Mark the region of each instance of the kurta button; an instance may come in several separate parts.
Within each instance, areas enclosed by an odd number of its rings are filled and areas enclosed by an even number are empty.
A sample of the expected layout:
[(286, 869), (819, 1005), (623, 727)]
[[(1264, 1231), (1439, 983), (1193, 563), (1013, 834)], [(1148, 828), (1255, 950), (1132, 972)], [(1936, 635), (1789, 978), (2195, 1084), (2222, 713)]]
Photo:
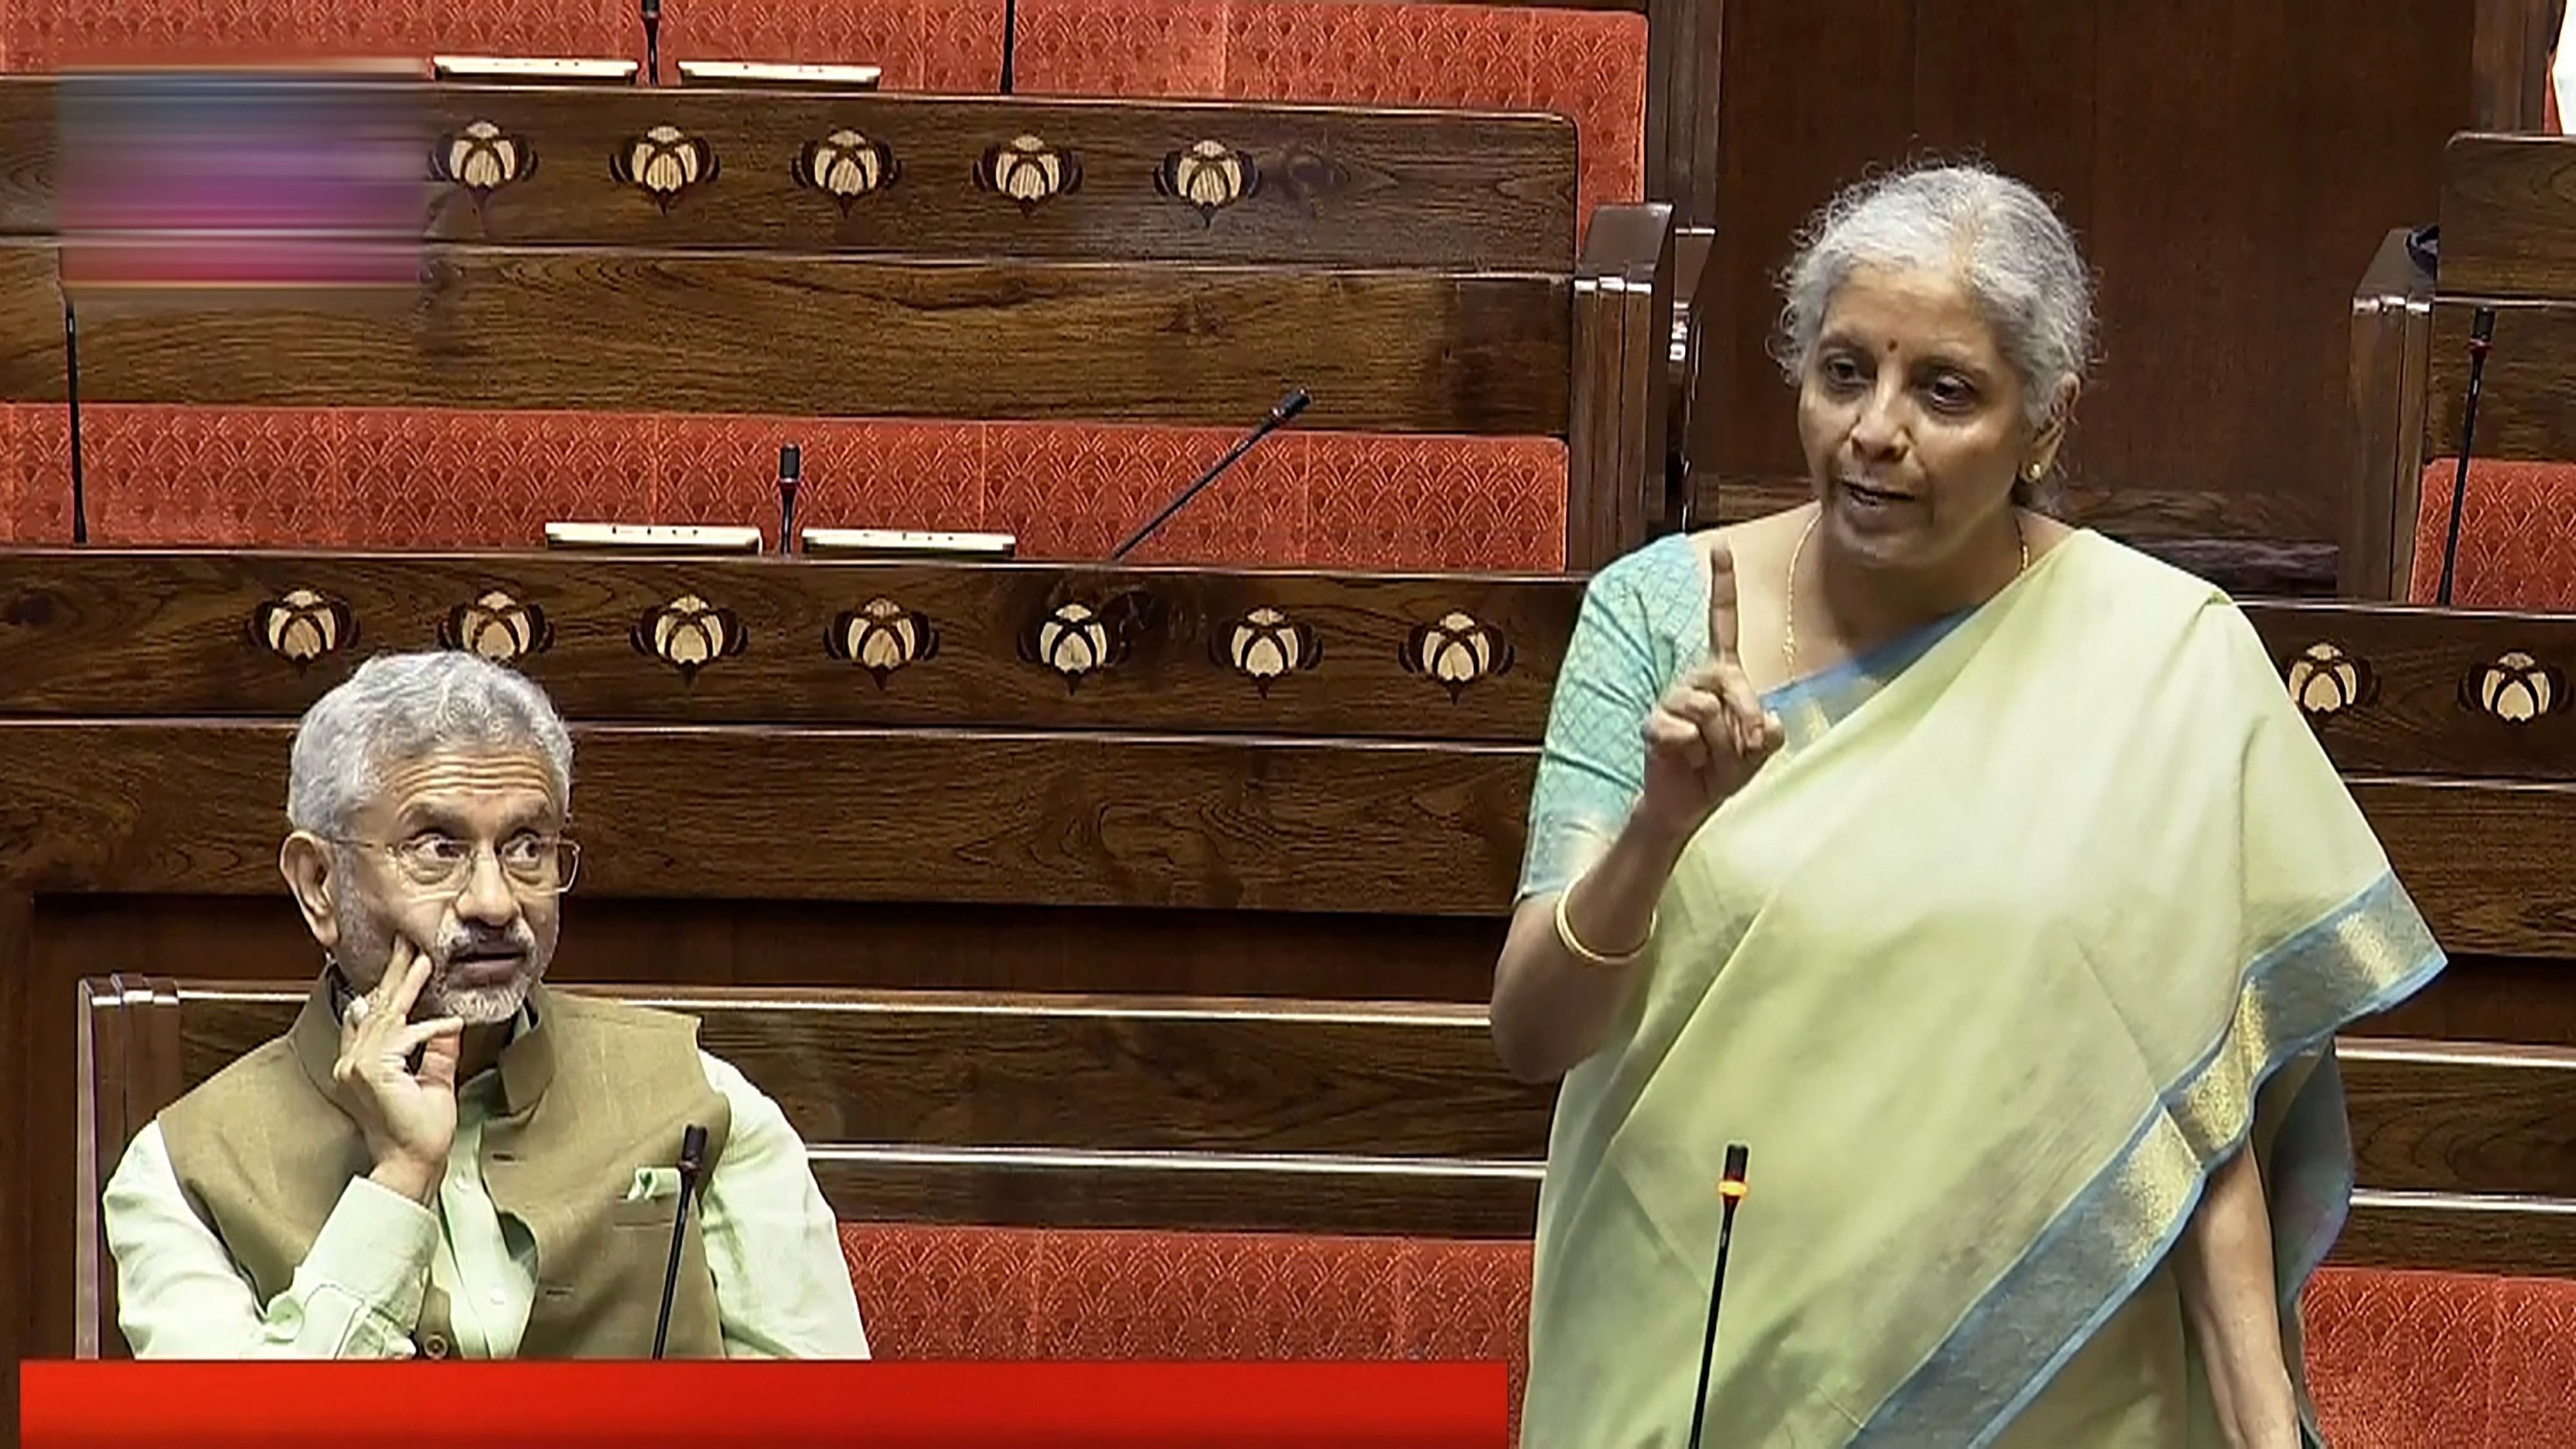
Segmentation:
[(450, 1352), (450, 1343), (444, 1336), (433, 1333), (425, 1336), (422, 1345), (422, 1350), (426, 1358), (434, 1360), (442, 1360), (448, 1357)]

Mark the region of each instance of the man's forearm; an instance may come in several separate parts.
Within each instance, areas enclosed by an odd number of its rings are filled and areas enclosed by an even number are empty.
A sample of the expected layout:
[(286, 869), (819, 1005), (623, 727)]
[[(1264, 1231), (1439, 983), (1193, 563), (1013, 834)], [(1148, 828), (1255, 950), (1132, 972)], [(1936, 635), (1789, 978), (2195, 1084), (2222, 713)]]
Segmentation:
[(2275, 1284), (2271, 1233), (2260, 1173), (2249, 1149), (2244, 1149), (2215, 1171), (2175, 1253), (2178, 1281), (2187, 1318), (2201, 1350), (2221, 1428), (2231, 1449), (2293, 1449), (2301, 1442), (2297, 1404), (2284, 1353)]

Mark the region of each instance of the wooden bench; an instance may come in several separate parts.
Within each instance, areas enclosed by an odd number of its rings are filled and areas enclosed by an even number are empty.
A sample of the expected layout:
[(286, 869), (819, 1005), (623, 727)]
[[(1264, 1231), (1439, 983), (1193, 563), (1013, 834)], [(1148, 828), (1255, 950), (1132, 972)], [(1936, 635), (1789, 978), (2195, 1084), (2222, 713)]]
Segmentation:
[[(92, 512), (103, 541), (317, 546), (534, 546), (547, 520), (775, 524), (775, 443), (803, 439), (810, 474), (803, 522), (1014, 532), (1029, 555), (1097, 559), (1294, 386), (1316, 399), (1299, 424), (1180, 517), (1155, 558), (1234, 563), (1587, 568), (1639, 542), (1668, 518), (1677, 251), (1668, 205), (1604, 207), (1577, 255), (1572, 128), (1554, 117), (1237, 104), (975, 101), (884, 95), (426, 85), (384, 89), (382, 104), (413, 106), (432, 184), (419, 288), (369, 306), (80, 289), (78, 359)], [(68, 479), (57, 111), (71, 81), (0, 79), (0, 402), (17, 404), (19, 537), (50, 540)]]
[[(1513, 1082), (1495, 1060), (1482, 1008), (1461, 1004), (987, 993), (619, 988), (602, 993), (699, 1017), (702, 1043), (774, 1097), (806, 1142), (819, 1184), (842, 1220), (1083, 1228), (1118, 1227), (1436, 1238), (1525, 1238), (1532, 1232), (1553, 1092)], [(2576, 1051), (2357, 1038), (2341, 1046), (2362, 1190), (2336, 1259), (2345, 1264), (2576, 1276)], [(118, 976), (81, 982), (78, 1324), (84, 1353), (116, 1344), (111, 1272), (96, 1218), (99, 1190), (130, 1139), (162, 1106), (291, 1023), (309, 983), (245, 984)], [(2546, 1214), (2529, 1209), (2542, 1196), (2571, 1204)]]
[(2454, 139), (2444, 156), (2437, 279), (2409, 251), (2407, 228), (2388, 232), (2354, 296), (2351, 383), (2357, 445), (2341, 590), (2349, 598), (2431, 600), (2435, 597), (2464, 422), (2470, 330), (2478, 307), (2495, 308), (2492, 344), (2482, 382), (2454, 596), (2461, 606), (2556, 609), (2576, 607), (2576, 399), (2576, 138), (2470, 134)]

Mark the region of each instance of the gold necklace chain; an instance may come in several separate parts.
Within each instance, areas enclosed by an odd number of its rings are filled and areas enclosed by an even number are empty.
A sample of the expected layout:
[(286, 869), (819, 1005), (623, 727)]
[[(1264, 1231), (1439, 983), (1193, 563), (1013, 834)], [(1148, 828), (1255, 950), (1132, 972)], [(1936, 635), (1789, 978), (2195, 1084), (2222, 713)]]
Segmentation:
[[(1819, 507), (1797, 539), (1789, 560), (1784, 598), (1783, 643), (1785, 680), (1797, 679), (1797, 651), (1794, 619), (1796, 582), (1804, 549), (1821, 519), (1823, 509)], [(2020, 553), (2020, 565), (2016, 575), (2029, 569), (2031, 558), (2027, 535), (2018, 510), (2012, 515)]]

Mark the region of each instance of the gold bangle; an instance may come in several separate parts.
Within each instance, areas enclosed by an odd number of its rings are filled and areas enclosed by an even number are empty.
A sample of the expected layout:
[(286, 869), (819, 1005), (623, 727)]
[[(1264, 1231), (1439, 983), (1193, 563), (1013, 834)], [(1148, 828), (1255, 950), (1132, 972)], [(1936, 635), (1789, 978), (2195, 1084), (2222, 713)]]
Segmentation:
[(1553, 913), (1555, 932), (1559, 943), (1569, 954), (1593, 967), (1616, 968), (1632, 965), (1642, 957), (1653, 941), (1659, 919), (1659, 908), (1650, 914), (1649, 926), (1644, 940), (1631, 951), (1618, 955), (1604, 954), (1585, 945), (1576, 936), (1568, 920), (1567, 905), (1574, 883), (1570, 884), (1558, 893)]

